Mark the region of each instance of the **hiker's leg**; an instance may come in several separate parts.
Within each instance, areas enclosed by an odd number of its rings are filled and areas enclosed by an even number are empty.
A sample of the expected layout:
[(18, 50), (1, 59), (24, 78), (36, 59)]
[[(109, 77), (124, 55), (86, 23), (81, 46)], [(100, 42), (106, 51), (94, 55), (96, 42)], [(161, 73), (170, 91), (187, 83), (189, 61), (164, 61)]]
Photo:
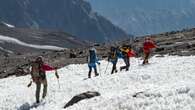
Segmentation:
[(36, 102), (39, 103), (40, 102), (39, 99), (41, 86), (41, 82), (39, 81), (37, 81), (36, 84)]
[(115, 66), (115, 70), (116, 74), (118, 71), (116, 66), (118, 61), (118, 59), (116, 59)]
[(128, 57), (126, 60), (126, 71), (128, 71), (130, 66), (130, 61)]
[(89, 68), (88, 78), (91, 78), (92, 67), (90, 65)]
[(114, 68), (114, 63), (112, 69), (111, 74), (113, 74), (115, 69)]
[(126, 69), (126, 58), (123, 58), (125, 65), (125, 66), (120, 67), (120, 71), (123, 71), (121, 70)]
[(145, 63), (150, 63), (148, 61), (150, 53), (148, 52), (146, 55), (146, 59)]
[(144, 57), (143, 64), (146, 64), (147, 53), (144, 53)]
[(98, 74), (96, 66), (92, 67), (94, 68), (95, 76), (96, 76), (100, 75)]
[(42, 98), (44, 99), (46, 97), (47, 93), (47, 85), (48, 87), (47, 83), (47, 79), (46, 78), (43, 82), (43, 93)]
[(111, 73), (112, 74), (117, 71), (116, 68), (116, 63), (114, 61)]
[(123, 66), (122, 65), (121, 70), (126, 69), (127, 72), (129, 68), (129, 58), (127, 57), (124, 58), (125, 66)]

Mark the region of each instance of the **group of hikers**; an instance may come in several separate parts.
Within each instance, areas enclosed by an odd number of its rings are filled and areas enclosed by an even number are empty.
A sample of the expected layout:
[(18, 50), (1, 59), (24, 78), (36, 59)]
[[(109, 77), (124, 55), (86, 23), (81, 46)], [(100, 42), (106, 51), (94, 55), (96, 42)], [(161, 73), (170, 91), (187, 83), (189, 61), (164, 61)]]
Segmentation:
[[(124, 60), (125, 66), (121, 66), (120, 69), (120, 71), (124, 70), (128, 71), (130, 66), (130, 57), (134, 57), (136, 56), (136, 52), (132, 49), (131, 45), (123, 45), (122, 47), (116, 46), (118, 47), (111, 46), (110, 51), (108, 54), (108, 62), (111, 62), (113, 64), (111, 74), (119, 72), (118, 71), (116, 66), (119, 58), (122, 58)], [(99, 66), (100, 64), (99, 60), (96, 54), (96, 50), (95, 48), (91, 48), (89, 51), (88, 64), (89, 69), (88, 78), (91, 78), (92, 67), (94, 70), (95, 76), (97, 76), (99, 75), (97, 71), (96, 62)], [(148, 60), (152, 49), (157, 47), (154, 42), (150, 37), (146, 37), (144, 43), (143, 42), (143, 47), (144, 59), (142, 64), (144, 65), (149, 63)]]
[[(50, 71), (54, 70), (56, 76), (58, 80), (59, 78), (59, 76), (57, 72), (57, 67), (52, 67), (44, 63), (43, 59), (40, 55), (39, 57), (35, 59), (36, 60), (32, 62), (30, 66), (30, 72), (32, 79), (28, 85), (28, 87), (30, 87), (33, 81), (36, 85), (36, 94), (35, 92), (36, 99), (36, 103), (40, 103), (40, 95), (41, 85), (43, 85), (43, 90), (42, 99), (44, 99), (46, 97), (47, 93), (47, 89), (48, 83), (47, 85), (46, 71)], [(130, 57), (132, 57), (136, 56), (136, 54), (130, 45), (124, 45), (121, 47), (116, 47), (112, 46), (110, 49), (110, 51), (108, 54), (108, 62), (110, 62), (113, 64), (111, 74), (118, 72), (116, 65), (117, 66), (118, 59), (121, 58), (124, 60), (125, 66), (120, 67), (120, 71), (124, 70), (128, 71), (130, 66)], [(96, 64), (100, 65), (100, 63), (96, 53), (96, 49), (95, 48), (91, 48), (90, 50), (89, 48), (89, 55), (87, 58), (89, 70), (88, 74), (88, 78), (91, 78), (92, 69), (94, 69), (95, 76), (97, 76), (100, 74), (97, 72), (97, 68)], [(144, 57), (143, 64), (147, 64), (149, 63), (148, 60), (152, 49), (157, 47), (154, 42), (150, 37), (146, 37), (144, 43), (143, 42), (143, 47)]]

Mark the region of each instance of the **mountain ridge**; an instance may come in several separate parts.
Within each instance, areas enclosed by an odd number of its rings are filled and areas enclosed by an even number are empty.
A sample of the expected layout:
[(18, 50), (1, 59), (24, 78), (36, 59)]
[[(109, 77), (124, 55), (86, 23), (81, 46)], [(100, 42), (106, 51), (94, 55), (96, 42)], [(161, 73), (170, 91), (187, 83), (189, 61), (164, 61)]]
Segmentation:
[(115, 40), (123, 38), (126, 38), (128, 35), (122, 30), (118, 27), (114, 25), (108, 20), (106, 19), (102, 16), (93, 11), (89, 3), (85, 1), (81, 0), (60, 0), (56, 1), (50, 0), (44, 0), (40, 1), (32, 0), (7, 0), (5, 1), (1, 1), (0, 4), (0, 20), (13, 25), (17, 27), (24, 28), (47, 29), (51, 29), (60, 30), (69, 33), (74, 36), (75, 36), (79, 39), (84, 40), (89, 40), (95, 42), (104, 42), (108, 39)]

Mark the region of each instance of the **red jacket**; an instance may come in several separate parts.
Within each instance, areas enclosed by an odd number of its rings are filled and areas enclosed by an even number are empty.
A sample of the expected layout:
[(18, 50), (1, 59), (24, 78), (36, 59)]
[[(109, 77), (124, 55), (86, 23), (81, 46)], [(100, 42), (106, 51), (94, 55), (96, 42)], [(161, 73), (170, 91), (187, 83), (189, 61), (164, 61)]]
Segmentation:
[(156, 46), (152, 40), (148, 40), (144, 42), (143, 49), (144, 53), (150, 53), (151, 49), (156, 48)]

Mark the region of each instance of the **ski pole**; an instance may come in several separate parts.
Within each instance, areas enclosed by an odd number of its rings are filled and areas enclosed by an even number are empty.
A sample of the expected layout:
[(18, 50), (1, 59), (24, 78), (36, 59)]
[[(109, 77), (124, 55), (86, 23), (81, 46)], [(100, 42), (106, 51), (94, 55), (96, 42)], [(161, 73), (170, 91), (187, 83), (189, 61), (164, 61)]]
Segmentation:
[(106, 67), (106, 71), (105, 69), (104, 75), (106, 73), (109, 63), (109, 61)]

